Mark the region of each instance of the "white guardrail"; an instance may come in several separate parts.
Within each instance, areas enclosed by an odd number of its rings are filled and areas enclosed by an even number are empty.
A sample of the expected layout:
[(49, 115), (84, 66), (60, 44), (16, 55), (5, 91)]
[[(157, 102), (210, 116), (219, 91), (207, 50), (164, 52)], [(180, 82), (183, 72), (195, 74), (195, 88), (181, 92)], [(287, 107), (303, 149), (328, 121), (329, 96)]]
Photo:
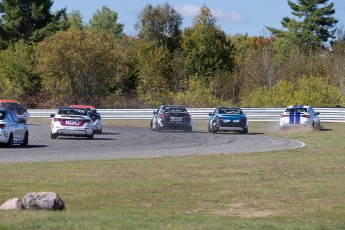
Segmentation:
[[(153, 115), (153, 111), (158, 110), (153, 108), (154, 109), (97, 109), (101, 115), (102, 119), (151, 119)], [(249, 121), (278, 121), (281, 113), (286, 110), (283, 108), (242, 108), (243, 112), (247, 115)], [(345, 122), (345, 108), (314, 108), (315, 111), (320, 113), (319, 117), (322, 122)], [(209, 117), (209, 113), (213, 112), (216, 108), (187, 108), (193, 119), (200, 120), (207, 120)], [(57, 109), (28, 109), (29, 114), (30, 112), (30, 117), (35, 118), (49, 118), (50, 114), (56, 113)]]

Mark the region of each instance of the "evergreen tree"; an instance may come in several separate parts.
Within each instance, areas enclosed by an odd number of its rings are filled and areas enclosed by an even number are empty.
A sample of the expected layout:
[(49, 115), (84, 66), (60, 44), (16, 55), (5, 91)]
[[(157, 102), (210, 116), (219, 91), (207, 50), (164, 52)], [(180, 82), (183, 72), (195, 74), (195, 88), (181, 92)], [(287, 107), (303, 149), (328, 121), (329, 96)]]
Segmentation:
[(62, 9), (54, 14), (50, 12), (53, 2), (52, 0), (2, 0), (0, 3), (0, 12), (1, 16), (0, 27), (0, 39), (9, 43), (16, 42), (20, 40), (37, 42), (43, 40), (46, 36), (50, 35), (56, 31), (65, 28), (66, 25), (62, 24), (62, 19), (66, 18), (66, 9)]
[(84, 30), (84, 27), (82, 19), (83, 19), (81, 14), (79, 10), (74, 10), (73, 12), (68, 15), (68, 19), (69, 29), (82, 30)]
[(119, 36), (123, 31), (123, 29), (124, 25), (122, 24), (117, 23), (118, 15), (118, 14), (106, 6), (103, 6), (101, 10), (97, 10), (89, 21), (89, 25), (91, 30), (97, 29), (102, 31), (109, 32), (117, 36)]
[(292, 10), (292, 14), (295, 18), (284, 17), (281, 22), (282, 26), (288, 30), (285, 31), (270, 27), (266, 27), (271, 33), (279, 38), (289, 36), (293, 33), (294, 35), (293, 37), (298, 39), (300, 44), (304, 44), (313, 49), (318, 47), (322, 47), (328, 42), (335, 38), (334, 35), (336, 29), (333, 29), (338, 21), (332, 16), (335, 12), (334, 7), (334, 3), (329, 3), (328, 5), (328, 0), (297, 0), (297, 4), (289, 0), (288, 0), (288, 4)]

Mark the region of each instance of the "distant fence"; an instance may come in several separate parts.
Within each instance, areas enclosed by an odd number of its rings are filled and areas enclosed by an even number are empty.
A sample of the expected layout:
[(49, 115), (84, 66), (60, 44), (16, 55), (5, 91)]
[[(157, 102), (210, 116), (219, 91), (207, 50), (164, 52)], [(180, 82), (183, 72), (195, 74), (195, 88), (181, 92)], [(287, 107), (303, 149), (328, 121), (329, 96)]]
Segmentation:
[[(151, 119), (153, 114), (156, 109), (98, 109), (98, 111), (101, 115), (103, 119)], [(242, 108), (243, 112), (247, 115), (249, 121), (278, 121), (281, 113), (286, 110), (283, 108)], [(321, 121), (326, 122), (345, 122), (345, 108), (314, 108), (315, 111), (320, 113), (319, 117)], [(187, 108), (193, 119), (200, 120), (207, 120), (209, 117), (209, 113), (213, 112), (216, 108)], [(52, 110), (44, 109), (29, 109), (30, 117), (35, 118), (49, 118), (49, 114), (56, 113), (56, 109)]]

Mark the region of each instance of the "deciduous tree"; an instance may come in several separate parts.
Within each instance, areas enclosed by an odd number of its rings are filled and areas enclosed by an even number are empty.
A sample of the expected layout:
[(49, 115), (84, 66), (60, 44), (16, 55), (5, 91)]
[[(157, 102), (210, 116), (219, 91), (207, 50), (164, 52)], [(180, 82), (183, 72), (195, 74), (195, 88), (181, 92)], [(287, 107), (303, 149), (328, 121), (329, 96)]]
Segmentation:
[(33, 45), (30, 45), (23, 42), (18, 42), (11, 45), (5, 50), (0, 51), (0, 82), (1, 88), (0, 97), (5, 98), (21, 99), (22, 100), (27, 96), (33, 95), (39, 92), (40, 88), (40, 82), (39, 77), (35, 73), (34, 69), (35, 63), (35, 50)]
[(37, 50), (37, 70), (42, 76), (44, 89), (50, 92), (54, 97), (58, 103), (92, 103), (96, 105), (100, 104), (100, 98), (112, 93), (121, 88), (124, 80), (128, 75), (128, 60), (127, 49), (115, 35), (99, 31), (87, 31), (71, 30), (73, 31), (59, 32), (40, 43)]
[(219, 71), (227, 70), (231, 70), (233, 66), (233, 57), (232, 55), (233, 47), (230, 41), (222, 30), (215, 25), (215, 20), (209, 8), (205, 6), (203, 6), (200, 11), (198, 16), (194, 19), (193, 26), (185, 29), (182, 47), (186, 60), (186, 64), (190, 75), (198, 77), (208, 83), (212, 81), (214, 74)]
[(139, 38), (149, 41), (155, 41), (158, 47), (167, 47), (170, 52), (174, 52), (175, 50), (179, 49), (181, 40), (182, 32), (181, 28), (182, 20), (182, 16), (171, 6), (167, 2), (163, 6), (159, 5), (155, 7), (150, 4), (146, 5), (139, 15), (136, 23), (135, 27), (139, 32)]

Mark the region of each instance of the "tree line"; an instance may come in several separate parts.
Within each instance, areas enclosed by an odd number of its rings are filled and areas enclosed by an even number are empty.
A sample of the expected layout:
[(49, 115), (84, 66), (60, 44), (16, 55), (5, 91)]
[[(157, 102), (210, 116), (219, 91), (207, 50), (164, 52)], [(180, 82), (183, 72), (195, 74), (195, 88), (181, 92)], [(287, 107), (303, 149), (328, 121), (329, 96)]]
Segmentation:
[(190, 107), (215, 107), (221, 105), (245, 107), (284, 107), (291, 104), (308, 104), (316, 107), (327, 106), (345, 105), (345, 38), (343, 30), (335, 25), (339, 22), (334, 17), (334, 4), (324, 0), (307, 0), (287, 1), (292, 11), (292, 18), (284, 17), (281, 22), (283, 29), (278, 29), (266, 26), (269, 36), (259, 36), (251, 37), (246, 34), (227, 35), (218, 25), (210, 9), (204, 4), (190, 26), (182, 30), (182, 16), (168, 3), (157, 5), (147, 4), (137, 17), (135, 28), (138, 32), (138, 36), (129, 36), (123, 33), (124, 25), (117, 22), (118, 14), (105, 5), (95, 12), (87, 23), (83, 22), (83, 18), (79, 11), (73, 11), (67, 15), (66, 9), (51, 13), (52, 0), (1, 0), (0, 5), (0, 83), (1, 87), (0, 98), (9, 99), (17, 99), (29, 108), (52, 108), (69, 104), (92, 104), (99, 108), (149, 108), (164, 104), (180, 104)]

